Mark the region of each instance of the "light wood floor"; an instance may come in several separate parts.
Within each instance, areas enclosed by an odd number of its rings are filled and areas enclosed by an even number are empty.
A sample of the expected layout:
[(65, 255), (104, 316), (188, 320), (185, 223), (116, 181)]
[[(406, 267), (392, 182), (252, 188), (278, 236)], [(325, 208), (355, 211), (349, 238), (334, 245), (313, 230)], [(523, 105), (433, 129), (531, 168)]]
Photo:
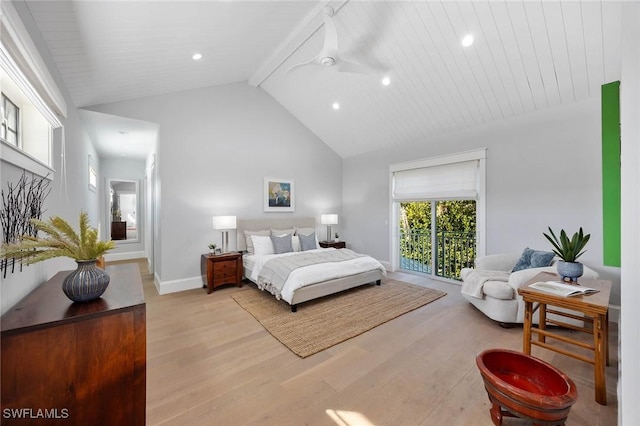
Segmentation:
[[(474, 357), (484, 349), (497, 347), (521, 350), (522, 328), (503, 329), (480, 313), (461, 297), (458, 286), (403, 273), (388, 274), (393, 278), (446, 291), (448, 295), (430, 304), (380, 326), (364, 334), (302, 360), (276, 340), (228, 295), (238, 291), (258, 291), (252, 286), (220, 288), (210, 295), (200, 289), (159, 296), (144, 263), (140, 262), (147, 304), (147, 424), (186, 425), (344, 425), (348, 426), (421, 425), (492, 425), (489, 415), (490, 406)], [(608, 406), (599, 406), (594, 400), (592, 365), (535, 347), (533, 354), (551, 363), (569, 375), (578, 385), (579, 397), (570, 414), (567, 425), (617, 425), (617, 333), (612, 326), (611, 347), (611, 366), (607, 368)], [(505, 419), (504, 425), (523, 425), (528, 423), (518, 419)]]

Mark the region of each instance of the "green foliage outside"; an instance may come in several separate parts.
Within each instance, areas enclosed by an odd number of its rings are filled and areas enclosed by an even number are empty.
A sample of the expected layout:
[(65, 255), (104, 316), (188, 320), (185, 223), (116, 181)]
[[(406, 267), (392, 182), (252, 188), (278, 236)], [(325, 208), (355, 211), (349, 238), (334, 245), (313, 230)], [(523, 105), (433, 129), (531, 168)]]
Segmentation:
[[(464, 267), (473, 265), (475, 254), (476, 209), (475, 200), (450, 200), (448, 201), (438, 201), (436, 205), (437, 245), (437, 268), (436, 275), (452, 278), (459, 279), (460, 270)], [(404, 258), (405, 268), (430, 273), (430, 266), (432, 262), (431, 219), (431, 202), (409, 202), (400, 204), (400, 229), (401, 233), (400, 246), (401, 257)]]

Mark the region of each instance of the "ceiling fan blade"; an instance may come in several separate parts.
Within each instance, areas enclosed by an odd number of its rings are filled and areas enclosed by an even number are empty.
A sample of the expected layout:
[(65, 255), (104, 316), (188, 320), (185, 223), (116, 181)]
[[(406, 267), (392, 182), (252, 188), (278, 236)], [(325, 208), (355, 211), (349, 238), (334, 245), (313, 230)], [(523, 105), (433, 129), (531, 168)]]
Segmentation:
[(301, 67), (308, 65), (320, 64), (319, 60), (320, 56), (318, 54), (317, 56), (308, 61), (296, 64), (291, 67), (285, 71), (285, 74), (288, 74)]
[[(315, 63), (321, 65), (333, 65), (337, 59), (338, 49), (337, 29), (333, 20), (333, 8), (328, 7), (323, 11), (324, 29), (325, 38), (323, 46), (320, 52), (315, 57), (308, 61), (294, 65), (284, 72), (288, 74), (298, 68)], [(323, 58), (331, 58), (331, 63), (323, 63)]]
[(319, 58), (328, 57), (337, 58), (338, 54), (338, 38), (337, 29), (332, 17), (333, 11), (332, 9), (330, 12), (325, 12), (323, 17), (324, 23), (324, 43), (321, 51), (318, 55)]
[(365, 65), (355, 63), (347, 61), (340, 59), (338, 62), (339, 72), (347, 72), (352, 73), (363, 74), (367, 75), (376, 73), (373, 69)]

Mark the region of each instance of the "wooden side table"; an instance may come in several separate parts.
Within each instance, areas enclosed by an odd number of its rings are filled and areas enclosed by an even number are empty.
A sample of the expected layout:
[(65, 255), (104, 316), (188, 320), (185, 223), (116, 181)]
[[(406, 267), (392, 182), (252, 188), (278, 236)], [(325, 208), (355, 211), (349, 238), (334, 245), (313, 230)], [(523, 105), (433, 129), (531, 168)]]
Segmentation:
[(320, 241), (319, 243), (320, 247), (325, 248), (332, 248), (341, 249), (346, 248), (346, 242), (342, 241), (334, 242), (336, 241)]
[(242, 257), (242, 253), (232, 252), (234, 253), (226, 253), (218, 255), (204, 254), (201, 257), (201, 272), (204, 284), (208, 289), (207, 293), (211, 294), (216, 287), (227, 284), (233, 284), (242, 287), (242, 276), (243, 270)]
[[(523, 331), (523, 353), (531, 355), (531, 345), (539, 346), (594, 365), (595, 385), (595, 399), (599, 404), (606, 405), (607, 401), (605, 374), (605, 366), (609, 365), (608, 336), (608, 310), (611, 285), (611, 281), (587, 279), (578, 279), (579, 283), (599, 290), (600, 292), (585, 296), (564, 297), (555, 295), (529, 287), (529, 284), (540, 281), (552, 281), (561, 279), (557, 274), (542, 272), (519, 288), (518, 293), (523, 297), (525, 305), (525, 313)], [(593, 345), (564, 336), (546, 329), (547, 324), (559, 326), (579, 332), (584, 332), (593, 335)], [(593, 358), (579, 354), (554, 346), (546, 341), (547, 337), (593, 351)], [(589, 323), (592, 327), (580, 327), (547, 318), (548, 313)], [(539, 325), (537, 329), (532, 328), (532, 323), (534, 308), (534, 303), (538, 303), (539, 315)], [(549, 305), (582, 313), (584, 317), (553, 309), (549, 309)], [(537, 334), (538, 338), (534, 341), (532, 334)]]

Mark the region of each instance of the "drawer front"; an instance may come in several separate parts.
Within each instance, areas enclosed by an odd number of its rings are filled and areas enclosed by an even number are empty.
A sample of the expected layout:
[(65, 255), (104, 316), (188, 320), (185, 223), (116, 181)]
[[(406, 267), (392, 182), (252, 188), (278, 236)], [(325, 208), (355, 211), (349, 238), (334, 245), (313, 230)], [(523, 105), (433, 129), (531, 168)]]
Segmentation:
[(235, 275), (236, 271), (236, 266), (237, 264), (235, 260), (229, 260), (227, 261), (215, 262), (213, 266), (214, 276), (223, 275), (227, 275), (225, 274)]

